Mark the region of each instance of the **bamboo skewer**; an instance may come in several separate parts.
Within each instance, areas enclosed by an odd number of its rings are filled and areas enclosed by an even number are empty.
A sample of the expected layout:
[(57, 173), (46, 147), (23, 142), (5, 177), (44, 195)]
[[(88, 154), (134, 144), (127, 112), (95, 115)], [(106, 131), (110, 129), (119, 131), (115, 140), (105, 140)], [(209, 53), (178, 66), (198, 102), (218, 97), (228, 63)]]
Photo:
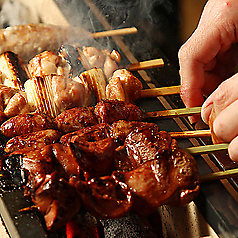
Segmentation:
[(99, 38), (106, 37), (117, 36), (121, 35), (134, 34), (138, 32), (137, 28), (136, 27), (132, 27), (130, 28), (126, 28), (113, 30), (109, 30), (100, 32), (96, 32), (91, 34), (94, 39)]
[(159, 88), (145, 89), (144, 88), (141, 92), (140, 98), (148, 98), (162, 96), (168, 95), (179, 94), (180, 92), (180, 88), (181, 86), (179, 85), (177, 86), (163, 87)]
[(194, 108), (189, 108), (175, 109), (160, 111), (149, 112), (145, 112), (143, 115), (143, 119), (161, 118), (171, 118), (187, 116), (196, 115), (200, 115), (201, 111), (201, 107), (192, 107)]
[(203, 130), (189, 131), (173, 132), (169, 132), (169, 135), (174, 138), (184, 138), (201, 137), (206, 137), (211, 136), (211, 130), (209, 129), (205, 130)]
[(119, 68), (125, 68), (130, 71), (142, 70), (155, 68), (158, 67), (162, 67), (164, 66), (164, 62), (163, 59), (159, 58), (160, 59), (156, 59), (144, 61), (136, 63), (130, 64), (127, 66), (122, 66)]
[(204, 183), (212, 181), (217, 180), (225, 179), (233, 177), (238, 176), (238, 168), (234, 168), (236, 169), (232, 169), (225, 171), (221, 171), (208, 174), (200, 175), (200, 183)]
[(219, 144), (211, 145), (199, 146), (193, 147), (182, 149), (185, 151), (189, 153), (194, 155), (199, 154), (210, 153), (216, 151), (227, 150), (229, 145), (228, 143), (223, 143)]

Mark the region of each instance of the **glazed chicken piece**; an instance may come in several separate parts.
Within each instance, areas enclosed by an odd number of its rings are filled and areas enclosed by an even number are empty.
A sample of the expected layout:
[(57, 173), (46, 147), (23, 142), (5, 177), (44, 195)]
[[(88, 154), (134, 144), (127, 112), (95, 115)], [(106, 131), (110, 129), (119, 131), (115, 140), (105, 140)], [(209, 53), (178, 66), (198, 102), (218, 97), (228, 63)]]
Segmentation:
[(139, 107), (133, 104), (129, 103), (125, 103), (124, 101), (114, 100), (101, 100), (95, 107), (95, 113), (100, 123), (106, 123), (111, 124), (116, 121), (120, 120), (137, 121), (141, 121), (142, 119), (142, 112), (139, 108)]
[(50, 74), (61, 75), (67, 77), (69, 76), (70, 68), (69, 64), (60, 56), (56, 54), (51, 51), (44, 51), (31, 59), (28, 64), (28, 69), (31, 76), (32, 77), (39, 76), (52, 75)]
[(122, 217), (130, 211), (132, 207), (133, 201), (132, 195), (128, 188), (126, 184), (122, 183), (118, 183), (110, 176), (106, 176), (98, 178), (94, 178), (87, 182), (79, 181), (75, 184), (84, 207), (94, 216), (100, 219), (113, 219)]
[(56, 124), (57, 129), (63, 133), (64, 134), (82, 129), (90, 126), (95, 125), (98, 123), (96, 116), (94, 113), (94, 108), (92, 107), (77, 107), (70, 109), (66, 110), (58, 115), (54, 120)]
[(1, 80), (1, 84), (3, 84), (9, 87), (15, 88), (19, 90), (24, 90), (23, 86), (25, 82), (28, 78), (27, 71), (26, 72), (27, 69), (23, 62), (19, 57), (19, 56), (11, 51), (6, 51), (6, 52), (0, 55), (0, 64)]
[(113, 168), (113, 158), (116, 145), (115, 144), (112, 138), (106, 138), (101, 140), (95, 141), (83, 141), (85, 142), (80, 141), (77, 143), (71, 144), (73, 149), (79, 165), (84, 174), (84, 177), (86, 181), (91, 179), (92, 178), (108, 175), (112, 174)]
[(173, 153), (166, 157), (157, 158), (146, 162), (134, 170), (127, 172), (114, 171), (112, 176), (118, 181), (121, 181), (127, 184), (134, 196), (134, 204), (133, 208), (140, 216), (147, 216), (157, 209), (160, 206), (164, 204), (170, 204), (180, 206), (188, 203), (194, 199), (198, 195), (199, 189), (199, 178), (195, 160), (191, 155), (179, 150), (175, 150)]
[(4, 151), (7, 153), (11, 153), (17, 150), (23, 149), (25, 148), (31, 150), (39, 149), (47, 145), (52, 144), (58, 142), (61, 136), (61, 133), (55, 130), (50, 129), (46, 129), (46, 130), (39, 131), (27, 134), (27, 135), (16, 136), (7, 141)]
[(39, 131), (47, 129), (54, 129), (54, 125), (50, 117), (44, 114), (36, 112), (32, 112), (34, 113), (27, 113), (16, 116), (9, 119), (2, 124), (0, 128), (2, 134), (8, 138), (12, 138), (12, 137), (24, 135), (37, 131)]
[(107, 99), (116, 99), (127, 102), (128, 103), (133, 103), (140, 97), (142, 88), (143, 88), (142, 84), (139, 79), (136, 78), (132, 73), (125, 69), (121, 69), (115, 71), (110, 79), (109, 83), (106, 87), (106, 95)]
[(115, 141), (121, 145), (123, 145), (125, 141), (126, 138), (131, 131), (138, 129), (142, 129), (151, 128), (152, 131), (159, 131), (159, 127), (157, 124), (153, 123), (144, 122), (136, 121), (130, 121), (121, 120), (114, 122), (110, 127), (110, 135), (114, 140)]
[(92, 125), (94, 126), (84, 128), (73, 132), (69, 133), (66, 134), (61, 137), (60, 142), (64, 144), (68, 144), (81, 143), (81, 144), (90, 142), (94, 142), (105, 139), (110, 137), (109, 126), (109, 124), (103, 123), (99, 123), (101, 124)]
[[(22, 182), (24, 186), (24, 195), (31, 198), (38, 210), (43, 214), (46, 224), (47, 230), (54, 230), (59, 228), (66, 224), (80, 209), (80, 200), (74, 185), (70, 180), (71, 175), (80, 176), (80, 168), (77, 162), (77, 160), (71, 147), (56, 143), (45, 146), (37, 150), (26, 151), (24, 152), (19, 150), (11, 154), (6, 160), (7, 167), (13, 177), (13, 181), (19, 182), (21, 180), (20, 176), (25, 176)], [(17, 167), (16, 164), (15, 160), (19, 161)], [(22, 172), (14, 173), (15, 170)]]
[(175, 139), (172, 139), (168, 133), (164, 131), (160, 131), (154, 130), (154, 128), (149, 127), (147, 128), (139, 128), (135, 130), (128, 134), (128, 136), (126, 137), (124, 145), (126, 149), (128, 157), (136, 162), (138, 166), (150, 160), (153, 160), (157, 158), (163, 158), (163, 157), (167, 158), (171, 153), (171, 151), (177, 148), (177, 143)]

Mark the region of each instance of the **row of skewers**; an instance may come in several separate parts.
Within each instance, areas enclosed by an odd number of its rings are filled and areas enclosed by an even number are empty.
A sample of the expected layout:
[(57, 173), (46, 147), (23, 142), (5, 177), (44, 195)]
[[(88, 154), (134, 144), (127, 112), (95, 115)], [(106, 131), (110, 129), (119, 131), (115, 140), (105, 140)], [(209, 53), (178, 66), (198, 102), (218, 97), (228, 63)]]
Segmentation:
[[(25, 195), (30, 196), (35, 205), (28, 209), (38, 209), (44, 216), (48, 230), (54, 230), (65, 224), (69, 224), (73, 216), (83, 209), (90, 212), (93, 216), (101, 219), (121, 217), (132, 209), (146, 216), (162, 204), (186, 203), (192, 200), (197, 194), (199, 190), (199, 180), (195, 162), (192, 156), (178, 149), (176, 141), (172, 139), (168, 133), (160, 131), (156, 124), (141, 122), (142, 118), (147, 119), (152, 116), (159, 116), (156, 112), (149, 114), (144, 114), (134, 105), (130, 103), (143, 96), (142, 86), (139, 80), (126, 69), (119, 69), (118, 65), (120, 57), (117, 52), (101, 51), (92, 47), (83, 49), (70, 46), (63, 46), (57, 54), (50, 51), (46, 51), (34, 57), (26, 66), (20, 58), (14, 53), (9, 51), (2, 54), (0, 58), (2, 77), (1, 93), (2, 97), (1, 131), (6, 140), (3, 146), (4, 169), (10, 173), (13, 180), (25, 187)], [(167, 183), (174, 175), (175, 179), (174, 186), (166, 190)], [(150, 183), (144, 183), (145, 178), (162, 177)], [(101, 59), (100, 66), (93, 64), (93, 59)], [(141, 209), (141, 203), (147, 203), (146, 210)], [(95, 109), (90, 106), (94, 103), (98, 103)], [(138, 160), (138, 153), (145, 156)], [(103, 66), (113, 65), (110, 69)], [(151, 193), (148, 197), (148, 187)], [(194, 113), (200, 113), (199, 109)]]

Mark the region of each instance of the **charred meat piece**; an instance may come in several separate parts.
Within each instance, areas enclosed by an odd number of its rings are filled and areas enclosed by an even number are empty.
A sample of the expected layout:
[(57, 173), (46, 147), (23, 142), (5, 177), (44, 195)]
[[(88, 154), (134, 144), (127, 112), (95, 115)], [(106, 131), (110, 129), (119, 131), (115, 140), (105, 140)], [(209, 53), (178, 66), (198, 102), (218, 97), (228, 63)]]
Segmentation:
[(101, 100), (95, 107), (95, 113), (100, 123), (106, 123), (111, 124), (116, 121), (120, 120), (137, 121), (141, 121), (142, 119), (142, 112), (139, 108), (139, 107), (133, 104), (129, 103), (125, 103), (124, 101), (114, 100)]
[(53, 173), (54, 169), (51, 157), (52, 157), (51, 146), (47, 146), (43, 148), (45, 149), (31, 151), (27, 150), (19, 150), (12, 153), (4, 159), (5, 165), (4, 164), (5, 170), (9, 172), (12, 178), (12, 181), (19, 186), (27, 184), (28, 185), (24, 188), (28, 191), (25, 191), (26, 195), (30, 191), (36, 189), (42, 181), (47, 173)]
[(147, 216), (160, 206), (164, 204), (182, 205), (183, 204), (188, 203), (198, 195), (199, 187), (198, 171), (196, 165), (195, 159), (191, 155), (179, 150), (175, 150), (171, 156), (148, 161), (132, 171), (126, 172), (113, 172), (113, 177), (117, 180), (126, 183), (133, 193), (135, 200), (133, 209), (140, 215)]
[(110, 136), (118, 143), (122, 145), (124, 144), (125, 140), (125, 139), (130, 132), (136, 129), (142, 129), (151, 128), (151, 130), (158, 131), (159, 131), (159, 129), (158, 125), (154, 123), (150, 123), (137, 121), (130, 121), (121, 120), (114, 122), (110, 127)]
[(80, 200), (74, 185), (61, 178), (57, 174), (57, 172), (55, 172), (46, 175), (44, 180), (34, 193), (32, 196), (32, 200), (39, 210), (44, 216), (45, 221), (47, 230), (54, 231), (61, 227), (71, 220), (78, 212), (81, 206)]
[(84, 173), (85, 180), (88, 180), (92, 178), (103, 176), (111, 174), (111, 173), (113, 169), (113, 159), (115, 148), (115, 144), (112, 138), (107, 138), (105, 139), (100, 140), (93, 142), (80, 142), (72, 144), (77, 161), (80, 167)]
[(67, 62), (62, 60), (62, 57), (53, 53), (52, 51), (45, 51), (35, 56), (29, 61), (28, 66), (29, 72), (31, 76), (31, 77), (40, 76), (50, 75), (53, 74), (58, 75), (62, 75), (68, 77), (69, 75), (69, 66)]
[(31, 133), (26, 135), (18, 136), (12, 138), (6, 143), (5, 150), (6, 153), (11, 153), (14, 151), (25, 148), (29, 148), (32, 150), (39, 149), (44, 146), (58, 142), (60, 138), (61, 134), (61, 133), (56, 130), (48, 129)]
[(9, 119), (2, 124), (0, 128), (2, 134), (8, 138), (11, 138), (15, 136), (25, 135), (30, 133), (47, 129), (54, 129), (54, 125), (50, 117), (41, 113), (35, 112), (33, 113), (27, 113), (16, 116)]
[[(61, 176), (67, 179), (68, 179), (73, 175), (77, 176), (79, 179), (81, 171), (81, 170), (76, 157), (73, 150), (72, 150), (71, 146), (68, 146), (57, 143), (56, 143), (52, 145), (52, 150), (54, 157), (54, 159), (53, 160), (58, 162), (61, 166), (63, 169), (63, 173), (61, 173)], [(60, 167), (59, 171), (62, 170)]]
[[(144, 129), (140, 129), (133, 131), (126, 137), (124, 146), (125, 145), (128, 155), (131, 159), (135, 160), (138, 165), (138, 166), (143, 163), (147, 161), (157, 159), (161, 157), (166, 157), (166, 158), (170, 155), (171, 151), (171, 146), (172, 142), (176, 144), (176, 141), (172, 139), (168, 133), (164, 131), (154, 131), (154, 130), (150, 128), (146, 128)], [(173, 148), (175, 147), (173, 144)]]
[(94, 108), (92, 107), (77, 107), (75, 108), (69, 109), (63, 112), (57, 116), (54, 120), (57, 126), (58, 130), (65, 134), (71, 132), (85, 128), (90, 126), (95, 125), (98, 123), (97, 119), (94, 113)]
[(6, 52), (0, 55), (0, 63), (1, 79), (1, 83), (7, 86), (18, 89), (19, 90), (23, 90), (23, 85), (28, 78), (27, 74), (25, 70), (25, 66), (23, 62), (18, 56), (18, 55), (10, 51), (6, 51)]
[(100, 219), (113, 219), (123, 217), (127, 213), (128, 213), (132, 206), (133, 201), (131, 193), (127, 187), (127, 185), (121, 182), (117, 184), (114, 179), (110, 176), (104, 176), (106, 177), (94, 178), (87, 182), (79, 181), (76, 185), (78, 192), (80, 195), (83, 204), (86, 209), (93, 215)]
[(61, 137), (60, 142), (64, 144), (81, 143), (81, 144), (85, 143), (86, 146), (89, 142), (94, 142), (105, 139), (110, 137), (109, 126), (109, 125), (104, 123), (100, 123), (90, 127), (87, 127), (83, 129), (73, 132), (66, 134)]
[[(134, 127), (128, 129), (126, 137), (123, 146), (116, 148), (114, 158), (115, 168), (122, 171), (130, 171), (138, 167), (142, 164), (149, 160), (159, 159), (157, 158), (163, 157), (167, 158), (171, 153), (171, 151), (177, 148), (177, 142), (170, 137), (169, 134), (163, 131), (159, 131), (159, 127), (153, 123), (148, 123), (139, 122), (133, 123)], [(114, 125), (121, 125), (119, 121), (118, 123), (114, 123)], [(126, 125), (125, 121), (122, 125), (124, 126)], [(115, 132), (115, 127), (113, 127), (113, 128)], [(130, 122), (127, 123), (130, 125)]]
[(106, 93), (107, 99), (116, 99), (127, 102), (128, 103), (133, 103), (140, 97), (142, 88), (143, 88), (142, 84), (139, 79), (136, 78), (132, 73), (125, 69), (121, 69), (114, 72), (106, 88)]

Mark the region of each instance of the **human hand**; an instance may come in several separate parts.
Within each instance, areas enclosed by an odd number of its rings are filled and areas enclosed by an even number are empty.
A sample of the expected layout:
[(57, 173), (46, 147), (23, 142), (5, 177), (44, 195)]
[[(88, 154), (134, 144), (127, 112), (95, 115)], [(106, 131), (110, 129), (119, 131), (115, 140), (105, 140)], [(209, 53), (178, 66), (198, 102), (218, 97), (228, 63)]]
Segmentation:
[[(228, 152), (231, 159), (238, 162), (238, 89), (237, 91), (238, 83), (238, 73), (233, 76), (225, 81), (221, 84), (219, 86), (207, 99), (204, 103), (202, 107), (201, 115), (204, 122), (208, 124), (212, 123), (212, 130), (216, 137), (225, 142), (230, 142), (228, 149)], [(210, 118), (214, 118), (213, 122)]]
[[(201, 106), (204, 101), (204, 96), (208, 96), (222, 81), (233, 75), (235, 67), (237, 63), (238, 40), (238, 13), (237, 15), (238, 7), (238, 0), (210, 0), (206, 5), (202, 14), (200, 21), (196, 30), (188, 40), (181, 48), (178, 55), (180, 64), (181, 86), (181, 97), (187, 107)], [(190, 120), (192, 123), (198, 120), (198, 117), (191, 117)]]

